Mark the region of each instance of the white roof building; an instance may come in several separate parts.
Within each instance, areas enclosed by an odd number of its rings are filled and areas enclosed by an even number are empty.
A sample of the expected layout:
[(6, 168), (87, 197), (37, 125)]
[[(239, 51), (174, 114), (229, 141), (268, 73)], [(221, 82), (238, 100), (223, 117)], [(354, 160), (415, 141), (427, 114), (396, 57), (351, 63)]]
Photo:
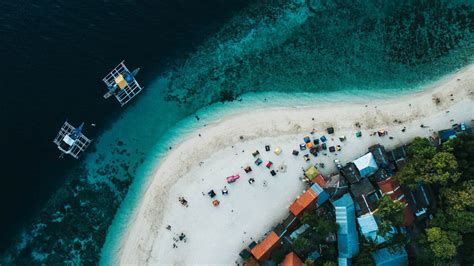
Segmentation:
[(378, 166), (372, 153), (368, 153), (363, 156), (353, 161), (359, 171), (361, 177), (366, 177), (374, 173), (378, 170)]

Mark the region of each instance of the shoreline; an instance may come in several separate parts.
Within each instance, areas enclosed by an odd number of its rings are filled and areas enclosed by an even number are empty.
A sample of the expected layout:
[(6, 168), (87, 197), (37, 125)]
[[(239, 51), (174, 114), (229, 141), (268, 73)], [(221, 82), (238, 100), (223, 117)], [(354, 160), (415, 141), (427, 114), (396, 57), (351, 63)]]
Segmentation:
[[(127, 223), (128, 227), (120, 241), (116, 262), (121, 263), (146, 263), (150, 257), (155, 237), (160, 229), (164, 210), (158, 210), (159, 206), (165, 206), (169, 200), (166, 193), (157, 193), (169, 191), (179, 179), (197, 165), (201, 161), (222, 149), (235, 143), (240, 143), (264, 137), (273, 137), (285, 135), (306, 134), (315, 127), (319, 132), (332, 125), (338, 131), (355, 131), (354, 123), (359, 119), (364, 130), (376, 130), (382, 127), (400, 127), (399, 123), (393, 123), (393, 119), (402, 120), (405, 125), (419, 122), (443, 112), (449, 108), (461, 109), (472, 106), (474, 66), (470, 65), (453, 74), (427, 86), (426, 90), (409, 93), (404, 93), (400, 98), (390, 97), (386, 99), (367, 99), (367, 108), (360, 97), (361, 102), (351, 102), (350, 98), (346, 101), (339, 103), (328, 102), (322, 103), (315, 101), (315, 107), (264, 107), (256, 110), (239, 112), (214, 121), (206, 126), (184, 136), (182, 142), (162, 157), (152, 173), (137, 208), (133, 212), (133, 218)], [(437, 105), (433, 102), (433, 97), (441, 98), (441, 103)], [(473, 112), (468, 110), (465, 117), (472, 119)], [(406, 135), (413, 135), (415, 131), (408, 131)], [(454, 101), (450, 100), (451, 91), (454, 95)]]

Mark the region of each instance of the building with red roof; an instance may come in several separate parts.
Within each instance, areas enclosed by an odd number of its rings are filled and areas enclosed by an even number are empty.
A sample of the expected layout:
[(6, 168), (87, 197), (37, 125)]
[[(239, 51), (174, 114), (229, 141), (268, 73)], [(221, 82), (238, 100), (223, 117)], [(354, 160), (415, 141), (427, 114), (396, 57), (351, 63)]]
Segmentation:
[(378, 185), (381, 191), (385, 194), (391, 197), (392, 200), (398, 200), (405, 203), (406, 205), (404, 212), (404, 226), (408, 226), (412, 224), (414, 220), (414, 216), (412, 211), (410, 207), (408, 206), (406, 198), (402, 188), (396, 180), (392, 177), (388, 177), (388, 178), (377, 182)]

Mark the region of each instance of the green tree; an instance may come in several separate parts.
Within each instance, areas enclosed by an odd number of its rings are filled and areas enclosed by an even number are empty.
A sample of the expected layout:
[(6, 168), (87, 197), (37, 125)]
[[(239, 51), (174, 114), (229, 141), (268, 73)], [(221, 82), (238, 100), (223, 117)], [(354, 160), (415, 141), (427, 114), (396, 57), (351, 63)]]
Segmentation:
[(399, 182), (408, 186), (413, 189), (415, 188), (417, 183), (420, 182), (420, 178), (423, 174), (426, 166), (436, 153), (436, 149), (427, 138), (416, 137), (408, 146), (408, 161), (407, 165), (398, 172), (395, 177)]
[(420, 169), (416, 167), (414, 163), (410, 160), (401, 170), (397, 172), (394, 178), (400, 183), (406, 185), (411, 189), (415, 189), (417, 185), (418, 180), (421, 173)]
[(297, 237), (293, 244), (294, 244), (295, 249), (306, 256), (311, 252), (314, 250), (319, 248), (319, 243), (316, 243), (318, 242), (312, 240), (312, 235), (310, 232), (306, 231), (306, 232)]
[(454, 154), (455, 144), (455, 143), (454, 139), (451, 139), (447, 141), (443, 143), (442, 142), (441, 151), (450, 153)]
[(436, 214), (434, 219), (430, 223), (430, 227), (439, 227), (445, 230), (457, 232), (464, 234), (470, 233), (474, 233), (474, 213), (467, 211), (458, 211), (450, 212), (446, 215), (445, 211), (439, 210)]
[(454, 144), (454, 149), (453, 153), (457, 160), (459, 165), (459, 169), (462, 173), (465, 179), (469, 179), (474, 177), (474, 134), (470, 134), (464, 133), (466, 134), (461, 134), (455, 139), (451, 140)]
[(302, 217), (301, 219), (302, 223), (307, 224), (311, 227), (311, 228), (321, 240), (325, 239), (328, 235), (332, 233), (336, 233), (337, 229), (337, 225), (335, 221), (334, 217), (321, 217), (317, 215), (313, 212), (305, 212)]
[(410, 158), (425, 159), (431, 159), (436, 153), (436, 149), (427, 138), (416, 137), (408, 146), (408, 155)]
[(321, 265), (326, 266), (337, 266), (337, 263), (332, 261), (326, 261)]
[(461, 259), (461, 265), (474, 265), (474, 245), (471, 243), (474, 243), (474, 234), (467, 234), (463, 235), (463, 240), (464, 244), (458, 248)]
[(388, 195), (384, 195), (378, 202), (378, 206), (377, 210), (375, 214), (379, 219), (379, 231), (380, 235), (385, 236), (391, 231), (392, 227), (396, 226), (396, 227), (404, 225), (404, 211), (406, 207), (406, 203), (396, 200), (392, 200)]
[(437, 258), (441, 259), (446, 260), (452, 259), (457, 253), (457, 247), (462, 244), (462, 239), (460, 233), (445, 231), (438, 227), (433, 227), (426, 230), (426, 240), (429, 248)]
[(441, 194), (445, 202), (451, 211), (462, 211), (467, 208), (465, 207), (474, 206), (474, 180), (469, 180), (453, 188), (441, 188)]
[(369, 252), (362, 250), (353, 258), (353, 265), (356, 266), (371, 266), (375, 265), (375, 264), (371, 255)]
[(438, 183), (444, 185), (451, 181), (455, 182), (459, 180), (460, 174), (458, 171), (458, 164), (454, 155), (450, 153), (446, 152), (440, 152), (435, 154), (431, 160), (429, 160), (425, 168), (422, 168), (422, 174), (420, 177), (422, 182), (429, 183)]

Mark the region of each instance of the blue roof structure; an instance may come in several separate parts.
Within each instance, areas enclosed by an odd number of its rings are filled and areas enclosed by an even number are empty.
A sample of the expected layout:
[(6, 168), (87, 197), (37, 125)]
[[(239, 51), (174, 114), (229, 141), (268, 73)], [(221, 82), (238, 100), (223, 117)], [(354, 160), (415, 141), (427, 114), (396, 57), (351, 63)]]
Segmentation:
[(361, 234), (367, 239), (370, 239), (374, 241), (378, 244), (385, 242), (385, 240), (382, 236), (378, 235), (378, 226), (374, 216), (371, 214), (366, 214), (357, 218)]
[(408, 265), (408, 257), (405, 249), (400, 249), (402, 250), (394, 251), (392, 254), (388, 248), (384, 248), (372, 253), (372, 256), (374, 260), (376, 266), (401, 266)]
[(312, 260), (313, 261), (314, 261), (320, 257), (321, 256), (319, 252), (318, 251), (314, 251), (308, 255), (308, 259)]
[(311, 227), (307, 224), (303, 224), (290, 234), (290, 238), (293, 239), (299, 238), (297, 237), (302, 234), (309, 228)]
[(356, 165), (356, 166), (360, 173), (361, 177), (366, 177), (374, 173), (378, 170), (378, 166), (372, 153), (368, 153), (363, 156), (359, 158), (352, 162)]
[(317, 207), (319, 207), (323, 204), (329, 199), (329, 195), (328, 194), (324, 189), (319, 186), (320, 185), (316, 183), (311, 186), (311, 189), (316, 192), (317, 196), (317, 203), (316, 201)]
[(456, 137), (457, 133), (454, 129), (446, 129), (438, 132), (438, 133), (440, 137), (443, 142)]
[(345, 258), (339, 257), (338, 260), (338, 266), (348, 266), (352, 265), (352, 262), (350, 258)]
[(338, 225), (338, 233), (337, 231), (339, 257), (346, 258), (351, 258), (359, 252), (359, 248), (358, 235), (356, 228), (354, 203), (349, 193), (347, 193), (337, 200), (332, 203), (335, 208), (336, 216), (336, 222)]

